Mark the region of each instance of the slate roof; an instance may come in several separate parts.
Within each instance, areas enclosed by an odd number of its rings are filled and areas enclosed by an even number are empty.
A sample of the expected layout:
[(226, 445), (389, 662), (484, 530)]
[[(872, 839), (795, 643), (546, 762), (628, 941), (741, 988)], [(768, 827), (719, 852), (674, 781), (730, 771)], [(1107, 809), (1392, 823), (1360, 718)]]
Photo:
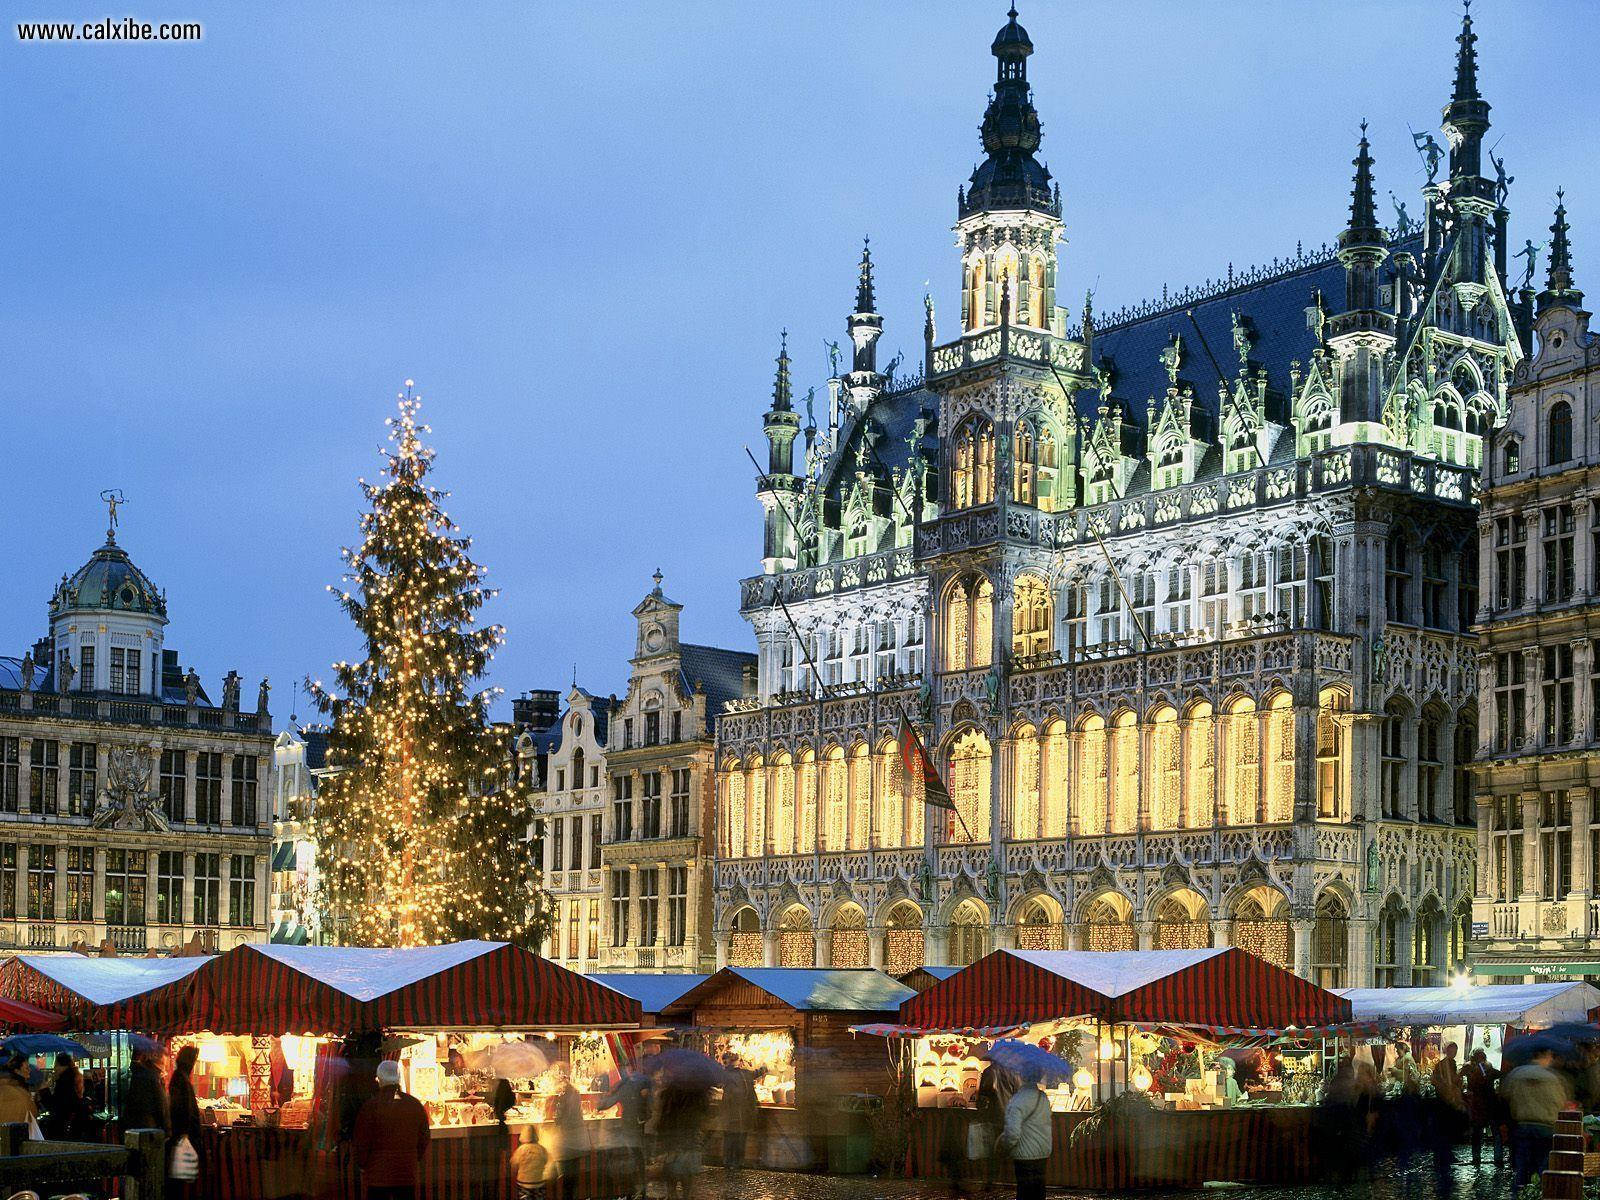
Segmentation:
[[(594, 724), (595, 739), (602, 747), (607, 745), (609, 724), (612, 708), (612, 699), (608, 697), (599, 697), (580, 687), (576, 689), (589, 701), (591, 718)], [(564, 720), (565, 712), (561, 715)]]
[(680, 670), (685, 693), (691, 695), (697, 681), (705, 688), (708, 718), (721, 712), (724, 704), (743, 696), (743, 670), (746, 665), (754, 666), (758, 661), (756, 653), (685, 643), (680, 643)]
[(328, 739), (330, 731), (328, 727), (323, 725), (307, 725), (299, 729), (299, 735), (305, 746), (305, 764), (308, 769), (315, 770), (325, 767), (327, 762)]
[(875, 968), (841, 969), (726, 967), (667, 1005), (668, 1009), (681, 1010), (689, 1008), (735, 977), (755, 986), (797, 1011), (848, 1012), (897, 1012), (900, 1004), (916, 993), (884, 972)]
[[(1250, 359), (1267, 371), (1269, 391), (1268, 417), (1286, 424), (1290, 399), (1291, 363), (1307, 364), (1317, 343), (1305, 313), (1318, 290), (1327, 316), (1344, 311), (1345, 270), (1336, 258), (1316, 256), (1309, 262), (1262, 277), (1257, 276), (1192, 303), (1178, 303), (1152, 314), (1095, 328), (1094, 359), (1113, 365), (1112, 396), (1123, 404), (1127, 419), (1148, 429), (1147, 402), (1164, 396), (1169, 382), (1159, 357), (1175, 333), (1182, 337), (1184, 354), (1178, 380), (1191, 385), (1212, 437), (1218, 421), (1218, 372), (1232, 384), (1239, 370), (1232, 337), (1232, 313), (1245, 317), (1255, 336)], [(1392, 250), (1420, 255), (1420, 233), (1392, 244)], [(1079, 395), (1079, 413), (1092, 420), (1097, 397), (1089, 393)]]

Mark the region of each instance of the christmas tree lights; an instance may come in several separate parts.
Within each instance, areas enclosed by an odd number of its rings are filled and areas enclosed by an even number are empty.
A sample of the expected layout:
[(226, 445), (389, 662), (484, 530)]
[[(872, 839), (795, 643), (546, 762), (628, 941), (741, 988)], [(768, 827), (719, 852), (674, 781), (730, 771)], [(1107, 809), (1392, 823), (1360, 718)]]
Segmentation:
[(489, 723), (489, 705), (497, 689), (477, 687), (504, 633), (499, 625), (476, 626), (476, 614), (495, 591), (484, 586), (485, 572), (469, 555), (471, 544), (441, 507), (446, 494), (426, 481), (435, 453), (420, 440), (430, 430), (417, 420), (420, 404), (408, 380), (390, 429), (384, 476), (377, 482), (359, 481), (369, 507), (360, 517), (361, 544), (342, 550), (347, 569), (341, 586), (330, 588), (363, 637), (366, 653), (362, 661), (334, 663), (332, 684), (310, 681), (311, 694), (331, 720), (328, 748), (329, 775), (319, 784), (314, 822), (325, 924), (347, 944), (415, 946), (471, 937), (539, 944), (549, 927), (549, 905), (525, 840), (533, 809), (527, 780), (513, 777), (508, 745)]

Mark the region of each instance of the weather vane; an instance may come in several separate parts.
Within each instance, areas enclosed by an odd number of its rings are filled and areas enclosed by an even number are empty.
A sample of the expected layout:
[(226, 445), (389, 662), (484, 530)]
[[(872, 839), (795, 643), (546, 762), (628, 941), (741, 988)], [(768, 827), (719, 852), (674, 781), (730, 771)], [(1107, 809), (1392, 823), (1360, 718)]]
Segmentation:
[(127, 503), (121, 488), (104, 489), (100, 494), (100, 499), (107, 504), (109, 520), (108, 529), (108, 543), (115, 542), (115, 531), (118, 525), (118, 508)]

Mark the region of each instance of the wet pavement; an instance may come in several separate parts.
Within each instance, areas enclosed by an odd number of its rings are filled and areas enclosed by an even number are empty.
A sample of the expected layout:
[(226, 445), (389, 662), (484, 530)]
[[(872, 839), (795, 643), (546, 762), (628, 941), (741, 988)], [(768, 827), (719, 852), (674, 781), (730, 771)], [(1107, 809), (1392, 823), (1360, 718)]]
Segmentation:
[[(1198, 1200), (1230, 1194), (1251, 1200), (1330, 1200), (1353, 1197), (1357, 1200), (1510, 1200), (1510, 1169), (1486, 1165), (1480, 1169), (1471, 1167), (1468, 1153), (1463, 1149), (1453, 1170), (1442, 1180), (1437, 1178), (1431, 1161), (1419, 1154), (1405, 1167), (1395, 1159), (1379, 1160), (1369, 1179), (1341, 1186), (1321, 1185), (1288, 1188), (1246, 1185), (1214, 1185), (1191, 1191), (1136, 1193), (1146, 1200), (1161, 1200), (1165, 1197)], [(699, 1200), (946, 1200), (952, 1195), (943, 1181), (922, 1181), (888, 1177), (851, 1177), (758, 1171), (729, 1175), (719, 1167), (710, 1167), (697, 1179), (692, 1195)], [(998, 1190), (974, 1195), (974, 1200), (1011, 1200), (1013, 1191)], [(1051, 1197), (1089, 1196), (1094, 1194), (1052, 1189)]]

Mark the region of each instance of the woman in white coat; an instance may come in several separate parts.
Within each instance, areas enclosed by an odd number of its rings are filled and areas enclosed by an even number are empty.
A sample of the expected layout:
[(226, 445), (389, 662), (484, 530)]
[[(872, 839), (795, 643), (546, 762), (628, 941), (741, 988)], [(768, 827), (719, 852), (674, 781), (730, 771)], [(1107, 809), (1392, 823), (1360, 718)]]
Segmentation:
[(1003, 1130), (999, 1139), (1000, 1146), (1009, 1152), (1013, 1160), (1017, 1200), (1043, 1200), (1045, 1193), (1044, 1179), (1046, 1163), (1052, 1151), (1052, 1115), (1049, 1100), (1040, 1086), (1041, 1076), (1036, 1067), (1020, 1070), (1021, 1085), (1006, 1105)]

